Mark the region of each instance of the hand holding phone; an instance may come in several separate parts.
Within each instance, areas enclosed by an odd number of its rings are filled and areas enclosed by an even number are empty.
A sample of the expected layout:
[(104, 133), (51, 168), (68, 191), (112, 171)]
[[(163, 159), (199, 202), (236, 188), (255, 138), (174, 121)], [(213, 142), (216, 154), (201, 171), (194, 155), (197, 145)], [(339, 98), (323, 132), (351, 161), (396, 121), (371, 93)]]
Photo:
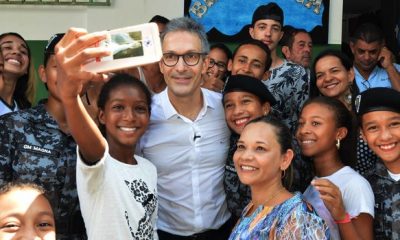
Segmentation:
[(76, 28), (70, 28), (58, 43), (55, 48), (55, 56), (57, 67), (57, 87), (59, 91), (59, 97), (65, 100), (74, 99), (83, 92), (89, 81), (105, 81), (105, 75), (92, 72), (89, 72), (83, 69), (84, 64), (92, 59), (106, 57), (110, 55), (110, 52), (103, 48), (93, 48), (92, 46), (100, 41), (104, 40), (106, 37), (103, 32), (89, 33), (84, 29)]
[(109, 56), (101, 58), (96, 58), (84, 65), (86, 71), (99, 73), (104, 72), (108, 72), (147, 64), (159, 61), (162, 56), (161, 44), (159, 36), (159, 31), (157, 25), (153, 22), (144, 24), (107, 31), (107, 35), (106, 39), (98, 43), (97, 45), (106, 49), (113, 53)]

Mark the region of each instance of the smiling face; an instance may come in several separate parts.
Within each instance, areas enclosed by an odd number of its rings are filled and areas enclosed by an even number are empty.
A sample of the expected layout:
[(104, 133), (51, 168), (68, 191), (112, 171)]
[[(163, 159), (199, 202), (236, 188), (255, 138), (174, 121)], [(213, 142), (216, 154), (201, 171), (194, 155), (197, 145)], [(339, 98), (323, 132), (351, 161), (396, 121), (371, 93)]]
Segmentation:
[(147, 128), (149, 121), (149, 115), (150, 115), (148, 103), (145, 94), (136, 87), (125, 85), (121, 85), (111, 91), (108, 99), (103, 110), (99, 110), (99, 121), (106, 127), (106, 135), (107, 141), (110, 147), (110, 151), (116, 149), (130, 149), (135, 146), (138, 140), (143, 134)]
[(281, 182), (281, 172), (289, 167), (293, 154), (290, 149), (286, 153), (282, 153), (280, 144), (278, 142), (274, 127), (263, 122), (259, 122), (255, 123), (251, 123), (244, 128), (237, 145), (237, 149), (233, 156), (234, 164), (241, 182), (252, 187), (261, 186), (266, 186)]
[(296, 136), (302, 150), (302, 154), (308, 157), (315, 157), (313, 158), (323, 157), (329, 155), (333, 155), (333, 152), (337, 151), (336, 145), (336, 139), (343, 139), (347, 133), (347, 128), (337, 128), (334, 113), (328, 106), (317, 103), (311, 103), (305, 106), (302, 110), (298, 125)]
[(259, 47), (255, 45), (248, 44), (243, 45), (237, 50), (232, 62), (228, 65), (232, 75), (238, 75), (238, 74), (250, 76), (262, 80), (265, 72), (265, 66), (267, 58), (267, 53)]
[(16, 36), (12, 35), (7, 35), (0, 40), (0, 48), (2, 52), (4, 60), (4, 73), (12, 75), (18, 78), (23, 75), (28, 73), (29, 61), (28, 48), (26, 44), (23, 40)]
[(396, 173), (400, 173), (400, 114), (395, 112), (387, 111), (375, 111), (364, 114), (362, 117), (362, 134), (364, 138), (367, 142), (370, 149), (376, 153), (382, 160), (388, 169)]
[(256, 118), (267, 114), (270, 110), (270, 104), (267, 102), (262, 104), (257, 96), (253, 94), (248, 92), (235, 91), (233, 92), (229, 92), (224, 95), (224, 104), (225, 116), (228, 126), (236, 133), (240, 135), (243, 129), (248, 122)]
[(277, 46), (283, 35), (282, 27), (280, 23), (280, 22), (270, 19), (262, 19), (264, 20), (259, 20), (255, 22), (253, 27), (250, 27), (249, 32), (252, 38), (256, 39), (261, 41), (268, 46), (271, 51), (271, 52), (276, 51)]
[[(173, 98), (189, 97), (194, 95), (195, 92), (200, 93), (200, 89), (202, 74), (205, 74), (206, 70), (206, 65), (204, 56), (200, 56), (199, 63), (193, 66), (188, 66), (184, 61), (182, 57), (179, 57), (177, 64), (171, 67), (165, 65), (163, 61), (160, 61), (160, 71), (164, 74), (164, 78), (168, 87), (168, 94), (170, 98), (175, 99)], [(199, 37), (192, 33), (184, 31), (168, 32), (163, 41), (162, 46), (163, 54), (170, 53), (179, 55), (191, 53), (201, 53), (202, 51), (201, 41)]]
[(220, 79), (224, 80), (225, 77), (227, 72), (227, 67), (229, 59), (228, 58), (224, 51), (219, 48), (213, 48), (209, 53), (210, 64), (212, 60), (215, 64), (211, 67), (208, 67), (207, 72), (207, 74)]
[(353, 69), (347, 70), (342, 64), (338, 57), (332, 56), (326, 56), (319, 59), (315, 66), (316, 84), (318, 88), (322, 95), (338, 99), (341, 99), (348, 94), (350, 90), (350, 86), (354, 79), (354, 73)]
[(4, 240), (19, 239), (32, 239), (55, 240), (55, 223), (52, 209), (47, 199), (35, 189), (19, 189), (17, 188), (0, 196), (0, 239)]

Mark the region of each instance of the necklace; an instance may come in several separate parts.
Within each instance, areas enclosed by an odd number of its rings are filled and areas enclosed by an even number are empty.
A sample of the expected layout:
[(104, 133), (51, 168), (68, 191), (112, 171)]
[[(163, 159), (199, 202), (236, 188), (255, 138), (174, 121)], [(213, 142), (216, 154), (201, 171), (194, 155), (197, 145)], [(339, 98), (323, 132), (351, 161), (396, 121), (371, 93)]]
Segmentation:
[[(264, 206), (269, 202), (271, 201), (280, 195), (280, 193), (284, 191), (285, 189), (286, 188), (282, 187), (268, 198), (261, 204), (259, 205), (264, 205)], [(253, 200), (252, 202), (251, 200), (251, 204), (254, 206)]]

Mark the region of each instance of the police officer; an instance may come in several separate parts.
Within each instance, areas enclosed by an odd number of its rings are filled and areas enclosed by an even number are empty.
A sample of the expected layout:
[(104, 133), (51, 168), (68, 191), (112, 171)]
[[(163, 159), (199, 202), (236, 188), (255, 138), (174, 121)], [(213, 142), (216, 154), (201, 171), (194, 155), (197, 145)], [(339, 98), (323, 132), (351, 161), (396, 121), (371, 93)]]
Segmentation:
[(34, 182), (45, 189), (54, 211), (56, 223), (57, 239), (86, 239), (84, 224), (80, 212), (75, 180), (76, 154), (76, 145), (68, 129), (62, 105), (58, 97), (57, 88), (57, 67), (54, 55), (54, 48), (58, 41), (62, 38), (63, 34), (56, 34), (49, 40), (44, 53), (44, 65), (40, 66), (39, 73), (49, 92), (48, 99), (40, 102), (36, 107), (4, 115), (0, 119), (0, 186), (8, 182), (21, 180)]

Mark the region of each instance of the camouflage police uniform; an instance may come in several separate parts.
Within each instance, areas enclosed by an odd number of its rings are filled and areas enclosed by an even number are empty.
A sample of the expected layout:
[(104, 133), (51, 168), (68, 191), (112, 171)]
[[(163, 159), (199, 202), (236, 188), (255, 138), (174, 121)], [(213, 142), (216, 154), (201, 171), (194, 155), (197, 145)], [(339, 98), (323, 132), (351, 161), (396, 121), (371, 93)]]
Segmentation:
[(367, 178), (374, 192), (375, 198), (375, 212), (374, 225), (375, 239), (383, 240), (386, 239), (400, 239), (400, 181), (396, 181), (389, 176), (387, 169), (381, 161), (382, 160), (378, 160), (376, 164), (376, 168), (372, 171), (370, 173)]
[(243, 210), (251, 200), (251, 192), (248, 186), (241, 183), (237, 174), (234, 164), (233, 159), (233, 155), (236, 150), (237, 146), (237, 142), (240, 136), (232, 132), (230, 139), (230, 147), (228, 152), (227, 161), (225, 167), (224, 182), (224, 186), (226, 194), (227, 204), (229, 211), (232, 213), (233, 221), (236, 221), (240, 217)]
[(4, 115), (0, 118), (0, 186), (8, 182), (17, 180), (32, 181), (44, 187), (46, 191), (54, 211), (56, 223), (57, 239), (86, 239), (84, 224), (81, 216), (76, 188), (76, 145), (71, 135), (67, 135), (60, 130), (57, 123), (49, 114), (46, 110), (44, 104), (40, 103), (35, 107), (18, 112)]

